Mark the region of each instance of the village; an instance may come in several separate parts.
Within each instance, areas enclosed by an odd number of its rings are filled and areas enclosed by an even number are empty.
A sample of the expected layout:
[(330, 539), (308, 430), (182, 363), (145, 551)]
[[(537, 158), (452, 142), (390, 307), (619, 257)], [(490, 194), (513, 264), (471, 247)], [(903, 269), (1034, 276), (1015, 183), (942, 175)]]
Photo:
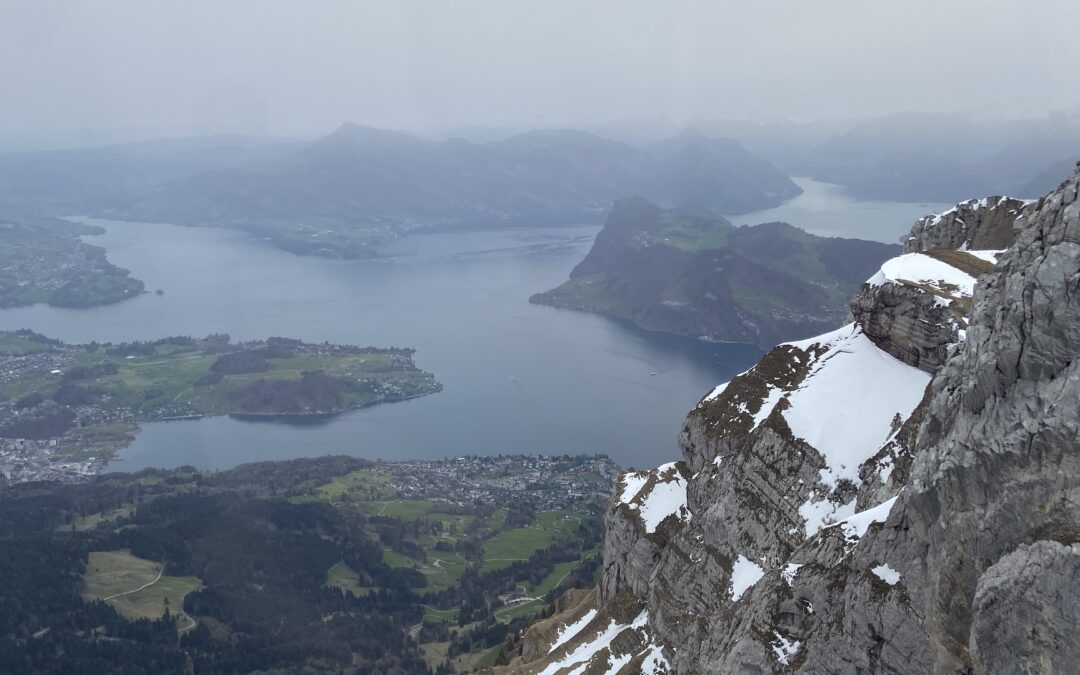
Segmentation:
[(461, 506), (482, 504), (499, 508), (515, 504), (528, 504), (538, 511), (561, 510), (576, 501), (595, 498), (609, 499), (614, 481), (622, 469), (605, 455), (494, 455), (490, 456), (471, 456), (434, 460), (389, 461), (377, 463), (377, 470), (393, 477), (387, 486), (395, 490), (398, 499), (424, 501), (440, 501)]

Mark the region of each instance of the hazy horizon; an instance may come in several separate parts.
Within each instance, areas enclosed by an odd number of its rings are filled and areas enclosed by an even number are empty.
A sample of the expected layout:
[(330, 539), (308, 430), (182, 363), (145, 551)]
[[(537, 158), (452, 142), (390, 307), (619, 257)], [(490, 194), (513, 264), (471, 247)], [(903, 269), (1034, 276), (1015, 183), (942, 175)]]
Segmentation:
[(224, 133), (310, 138), (328, 133), (345, 121), (436, 136), (461, 128), (520, 129), (554, 127), (600, 128), (606, 125), (682, 126), (698, 120), (851, 120), (907, 111), (962, 114), (982, 118), (1031, 118), (1057, 111), (1080, 112), (1080, 89), (1069, 86), (1080, 51), (1069, 27), (1080, 24), (1080, 5), (1059, 0), (1012, 2), (991, 8), (976, 0), (941, 3), (922, 0), (889, 7), (849, 0), (818, 4), (683, 1), (662, 6), (646, 2), (471, 2), (443, 4), (406, 1), (389, 4), (325, 2), (306, 12), (289, 3), (261, 2), (147, 4), (127, 0), (80, 4), (49, 2), (4, 5), (0, 20), (10, 30), (0, 44), (0, 59), (15, 66), (0, 71), (0, 89), (13, 104), (0, 109), (0, 145), (56, 144), (79, 138), (105, 142)]

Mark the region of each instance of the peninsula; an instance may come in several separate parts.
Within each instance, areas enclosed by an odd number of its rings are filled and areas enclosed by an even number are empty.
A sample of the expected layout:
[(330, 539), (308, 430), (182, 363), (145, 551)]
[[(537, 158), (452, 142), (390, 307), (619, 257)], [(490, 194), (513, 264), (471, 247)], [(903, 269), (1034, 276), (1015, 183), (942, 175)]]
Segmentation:
[(371, 405), (413, 398), (442, 390), (432, 374), (415, 367), (412, 349), (363, 347), (310, 343), (284, 338), (233, 344), (227, 334), (212, 335), (204, 338), (172, 337), (150, 342), (71, 345), (25, 330), (0, 333), (0, 470), (10, 480), (69, 479), (97, 472), (114, 454), (131, 443), (139, 423), (220, 415), (257, 416), (324, 416)]

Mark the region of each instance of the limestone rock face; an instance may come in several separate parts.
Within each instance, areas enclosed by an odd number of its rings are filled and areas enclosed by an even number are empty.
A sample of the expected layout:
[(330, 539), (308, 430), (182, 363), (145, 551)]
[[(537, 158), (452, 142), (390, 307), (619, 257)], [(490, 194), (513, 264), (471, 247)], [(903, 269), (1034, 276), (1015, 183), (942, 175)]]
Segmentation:
[(689, 514), (686, 504), (686, 484), (690, 473), (682, 461), (665, 465), (653, 470), (625, 474), (616, 486), (616, 498), (605, 517), (604, 573), (599, 589), (599, 598), (602, 604), (614, 598), (621, 589), (629, 588), (637, 598), (647, 595), (656, 562), (671, 533), (676, 531)]
[(974, 621), (970, 638), (970, 650), (975, 668), (982, 672), (1068, 672), (1080, 665), (1080, 636), (1076, 629), (1080, 622), (1080, 545), (1066, 546), (1054, 541), (1039, 541), (1032, 545), (1023, 545), (987, 569), (979, 579), (974, 600)]
[(933, 296), (909, 286), (894, 284), (876, 287), (864, 284), (852, 301), (851, 310), (853, 318), (879, 347), (908, 364), (932, 373), (942, 366), (948, 355), (948, 347), (958, 342), (957, 325), (951, 320), (949, 309), (938, 304)]
[(927, 216), (916, 222), (909, 236), (904, 242), (905, 252), (914, 252), (934, 249), (971, 250), (998, 250), (1007, 248), (1014, 243), (1016, 235), (1014, 225), (1017, 217), (1025, 206), (1025, 202), (1014, 198), (996, 196), (980, 199), (974, 199), (958, 204), (952, 209), (943, 213)]
[[(690, 412), (679, 437), (685, 461), (625, 477), (608, 514), (609, 530), (599, 608), (633, 597), (644, 608), (635, 657), (592, 659), (584, 672), (653, 673), (924, 673), (1069, 672), (1080, 658), (1080, 452), (1080, 170), (1046, 198), (1027, 204), (1000, 198), (966, 202), (942, 217), (921, 219), (912, 230), (909, 253), (889, 262), (861, 288), (852, 306), (853, 324), (814, 339), (777, 346), (756, 366), (710, 393)], [(665, 508), (649, 511), (654, 489), (666, 485)], [(977, 249), (1010, 247), (1003, 255)], [(544, 670), (522, 662), (523, 673)]]

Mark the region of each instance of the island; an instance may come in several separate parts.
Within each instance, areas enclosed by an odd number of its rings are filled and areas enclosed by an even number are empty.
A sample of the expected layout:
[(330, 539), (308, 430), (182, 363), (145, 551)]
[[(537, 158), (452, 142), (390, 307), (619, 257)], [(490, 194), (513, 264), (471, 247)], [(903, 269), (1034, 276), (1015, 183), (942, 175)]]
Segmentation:
[(630, 321), (643, 328), (717, 342), (751, 343), (767, 349), (782, 341), (808, 337), (841, 326), (848, 311), (848, 300), (862, 282), (876, 272), (883, 261), (900, 253), (900, 246), (856, 239), (818, 237), (783, 222), (738, 227), (714, 213), (681, 209), (666, 209), (640, 198), (617, 201), (585, 259), (572, 270), (568, 281), (555, 289), (530, 297), (531, 303), (596, 312)]
[(67, 344), (27, 330), (0, 333), (0, 473), (10, 480), (75, 479), (98, 472), (111, 457), (131, 443), (140, 423), (228, 415), (256, 418), (326, 416), (375, 404), (410, 399), (442, 390), (434, 375), (415, 367), (413, 349), (314, 344), (280, 337), (234, 344), (225, 333), (201, 338), (177, 336), (154, 341), (113, 344)]
[(0, 212), (0, 309), (42, 303), (57, 307), (72, 308), (85, 308), (116, 303), (139, 295), (145, 291), (144, 282), (132, 277), (129, 271), (107, 261), (105, 249), (82, 242), (80, 236), (104, 233), (102, 228), (52, 217), (21, 214), (14, 217)]

